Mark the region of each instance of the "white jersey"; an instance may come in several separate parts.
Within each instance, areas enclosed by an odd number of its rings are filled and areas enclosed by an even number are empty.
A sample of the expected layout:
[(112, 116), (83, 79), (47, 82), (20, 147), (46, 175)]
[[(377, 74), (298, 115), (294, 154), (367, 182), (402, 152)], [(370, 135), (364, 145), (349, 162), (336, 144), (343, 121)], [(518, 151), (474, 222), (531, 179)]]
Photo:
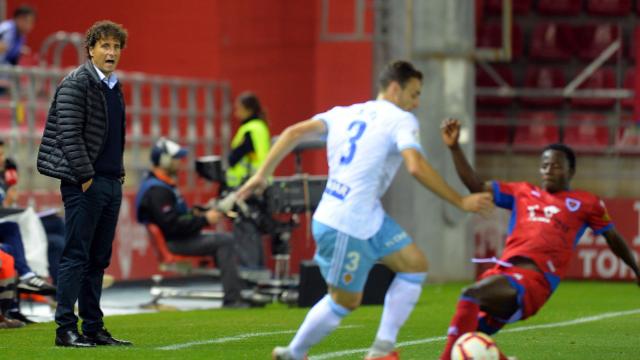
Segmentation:
[(355, 238), (367, 239), (373, 236), (381, 228), (385, 214), (380, 200), (389, 186), (403, 160), (400, 151), (409, 148), (414, 148), (422, 152), (419, 137), (419, 125), (414, 115), (385, 100), (376, 100), (344, 107), (335, 107), (327, 112), (316, 115), (312, 118), (324, 121), (328, 130), (327, 139), (327, 154), (329, 169), (329, 174), (326, 188), (313, 219)]

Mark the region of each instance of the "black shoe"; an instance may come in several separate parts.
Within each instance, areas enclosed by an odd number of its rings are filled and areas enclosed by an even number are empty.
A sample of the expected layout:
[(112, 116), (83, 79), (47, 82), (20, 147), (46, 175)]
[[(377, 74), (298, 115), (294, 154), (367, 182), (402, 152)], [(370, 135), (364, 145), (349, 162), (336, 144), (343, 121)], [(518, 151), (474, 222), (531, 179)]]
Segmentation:
[(35, 321), (28, 319), (25, 315), (18, 311), (8, 311), (5, 315), (6, 318), (20, 321), (24, 323), (25, 324), (31, 324), (36, 323)]
[(109, 346), (131, 346), (132, 344), (131, 342), (114, 338), (111, 335), (106, 329), (103, 328), (99, 330), (94, 334), (84, 332), (84, 335), (91, 341), (100, 346), (104, 345)]
[(34, 275), (26, 279), (20, 280), (17, 285), (18, 292), (29, 293), (37, 294), (46, 296), (49, 295), (56, 295), (56, 287), (52, 285), (38, 275)]
[(84, 336), (79, 334), (77, 330), (68, 330), (61, 334), (57, 334), (55, 340), (55, 346), (84, 348), (95, 347), (96, 343), (91, 341)]

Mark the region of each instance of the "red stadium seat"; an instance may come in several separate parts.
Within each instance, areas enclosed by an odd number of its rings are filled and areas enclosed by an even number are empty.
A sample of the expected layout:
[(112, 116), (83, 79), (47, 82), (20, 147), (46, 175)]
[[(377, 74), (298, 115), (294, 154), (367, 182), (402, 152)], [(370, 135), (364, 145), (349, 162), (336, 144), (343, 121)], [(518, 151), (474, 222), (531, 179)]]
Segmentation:
[(530, 56), (535, 59), (548, 60), (567, 60), (571, 58), (573, 52), (574, 38), (572, 25), (555, 23), (541, 23), (536, 25), (533, 31), (530, 47)]
[[(578, 87), (578, 89), (587, 89), (591, 90), (596, 89), (615, 89), (616, 87), (614, 70), (608, 68), (602, 68), (597, 70)], [(611, 98), (603, 98), (591, 97), (589, 98), (572, 98), (571, 103), (572, 107), (594, 107), (603, 108), (612, 107), (615, 103), (615, 99)]]
[[(579, 58), (586, 60), (590, 60), (594, 59), (599, 55), (613, 42), (620, 38), (618, 25), (601, 23), (602, 24), (591, 24), (579, 26), (575, 29), (576, 36), (577, 52)], [(615, 54), (609, 58), (609, 61), (613, 61), (617, 58)]]
[(587, 7), (587, 11), (592, 14), (596, 15), (613, 16), (626, 16), (631, 12), (632, 4), (632, 0), (588, 0)]
[[(513, 0), (512, 3), (513, 13), (519, 15), (526, 15), (531, 11), (532, 0)], [(498, 15), (502, 13), (502, 0), (486, 0), (486, 10), (488, 14)]]
[[(623, 86), (624, 89), (635, 91), (635, 68), (629, 68), (626, 72), (624, 77)], [(633, 109), (635, 102), (633, 98), (627, 98), (621, 100), (621, 105), (625, 108), (629, 109)]]
[[(554, 67), (537, 67), (533, 66), (526, 69), (524, 87), (542, 90), (543, 89), (552, 89), (561, 90), (565, 85), (565, 78), (562, 69)], [(520, 99), (525, 105), (534, 106), (558, 106), (562, 104), (563, 100), (562, 96), (550, 97), (545, 98), (533, 97), (523, 97)]]
[(529, 113), (521, 113), (518, 117), (513, 143), (513, 149), (520, 151), (538, 151), (543, 147), (551, 143), (555, 143), (559, 141), (559, 133), (557, 123), (557, 115), (553, 112), (531, 112)]
[(567, 124), (564, 128), (564, 133), (563, 142), (578, 151), (583, 152), (603, 152), (609, 145), (609, 132), (606, 121), (606, 117), (600, 114), (582, 113), (572, 113), (568, 119)]
[(582, 0), (539, 0), (537, 9), (539, 13), (546, 15), (563, 15), (565, 16), (576, 15), (580, 13), (582, 9)]
[(618, 152), (625, 154), (633, 154), (635, 155), (640, 154), (640, 134), (637, 123), (633, 122), (632, 117), (630, 116), (622, 116), (621, 123), (616, 136), (615, 143), (615, 147)]
[[(502, 46), (502, 26), (498, 23), (492, 22), (483, 24), (479, 27), (476, 36), (476, 46), (480, 48), (498, 48)], [(523, 52), (523, 34), (521, 28), (515, 23), (512, 28), (512, 35), (511, 42), (512, 54), (514, 58), (518, 58), (522, 56)]]
[(509, 138), (508, 134), (509, 130), (508, 121), (505, 113), (499, 112), (477, 112), (476, 117), (475, 139), (477, 149), (481, 151), (502, 151), (507, 147)]
[[(493, 96), (477, 96), (476, 99), (478, 106), (502, 106), (510, 104), (514, 98)], [(482, 67), (477, 66), (476, 71), (476, 86), (486, 88), (494, 88), (497, 90), (499, 87), (498, 83), (494, 81)], [(512, 73), (511, 69), (505, 66), (494, 66), (494, 70), (504, 79), (507, 84), (514, 85), (513, 73)]]
[[(214, 262), (211, 256), (191, 256), (177, 255), (172, 253), (167, 246), (165, 238), (160, 228), (154, 224), (150, 223), (146, 225), (149, 236), (151, 247), (160, 265), (161, 269), (175, 265), (178, 263), (189, 263), (196, 261), (201, 264), (212, 263)], [(188, 266), (183, 265), (181, 268), (188, 269)]]

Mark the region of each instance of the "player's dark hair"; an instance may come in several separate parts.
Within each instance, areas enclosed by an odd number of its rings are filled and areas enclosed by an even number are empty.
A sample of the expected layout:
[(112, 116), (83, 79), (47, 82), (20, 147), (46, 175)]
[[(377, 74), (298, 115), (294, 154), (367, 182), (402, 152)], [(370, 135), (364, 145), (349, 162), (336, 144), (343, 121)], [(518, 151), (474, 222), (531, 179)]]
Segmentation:
[(88, 58), (91, 58), (89, 49), (94, 47), (97, 42), (102, 39), (106, 39), (112, 37), (120, 42), (121, 49), (125, 48), (128, 35), (127, 30), (121, 25), (108, 20), (103, 20), (95, 23), (87, 30), (85, 41), (85, 47)]
[(411, 78), (415, 78), (422, 81), (424, 75), (412, 65), (410, 62), (402, 60), (396, 60), (386, 65), (379, 75), (379, 82), (380, 90), (384, 90), (395, 80), (403, 89)]
[(556, 144), (551, 144), (547, 146), (543, 149), (543, 153), (544, 152), (548, 150), (553, 150), (563, 152), (569, 164), (570, 169), (575, 170), (576, 166), (576, 157), (574, 151), (568, 146), (564, 144), (554, 143)]
[(21, 5), (14, 10), (13, 17), (14, 19), (17, 18), (24, 16), (36, 16), (36, 10), (30, 6), (26, 5)]

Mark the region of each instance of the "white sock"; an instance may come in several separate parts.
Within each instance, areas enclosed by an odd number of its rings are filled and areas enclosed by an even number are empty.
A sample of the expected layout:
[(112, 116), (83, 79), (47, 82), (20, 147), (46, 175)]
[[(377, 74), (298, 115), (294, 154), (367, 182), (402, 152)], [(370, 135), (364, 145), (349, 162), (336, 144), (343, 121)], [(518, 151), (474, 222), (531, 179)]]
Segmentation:
[(37, 275), (33, 272), (31, 271), (27, 273), (26, 273), (19, 277), (20, 280), (26, 280), (32, 277), (36, 276)]
[(379, 328), (376, 337), (376, 341), (380, 340), (395, 344), (399, 330), (408, 318), (415, 306), (420, 296), (423, 284), (427, 277), (427, 273), (397, 273), (387, 292), (385, 297), (384, 308)]
[(309, 348), (319, 342), (339, 325), (343, 317), (349, 314), (350, 311), (332, 300), (330, 295), (326, 295), (311, 308), (302, 324), (288, 347), (294, 359), (303, 359)]

